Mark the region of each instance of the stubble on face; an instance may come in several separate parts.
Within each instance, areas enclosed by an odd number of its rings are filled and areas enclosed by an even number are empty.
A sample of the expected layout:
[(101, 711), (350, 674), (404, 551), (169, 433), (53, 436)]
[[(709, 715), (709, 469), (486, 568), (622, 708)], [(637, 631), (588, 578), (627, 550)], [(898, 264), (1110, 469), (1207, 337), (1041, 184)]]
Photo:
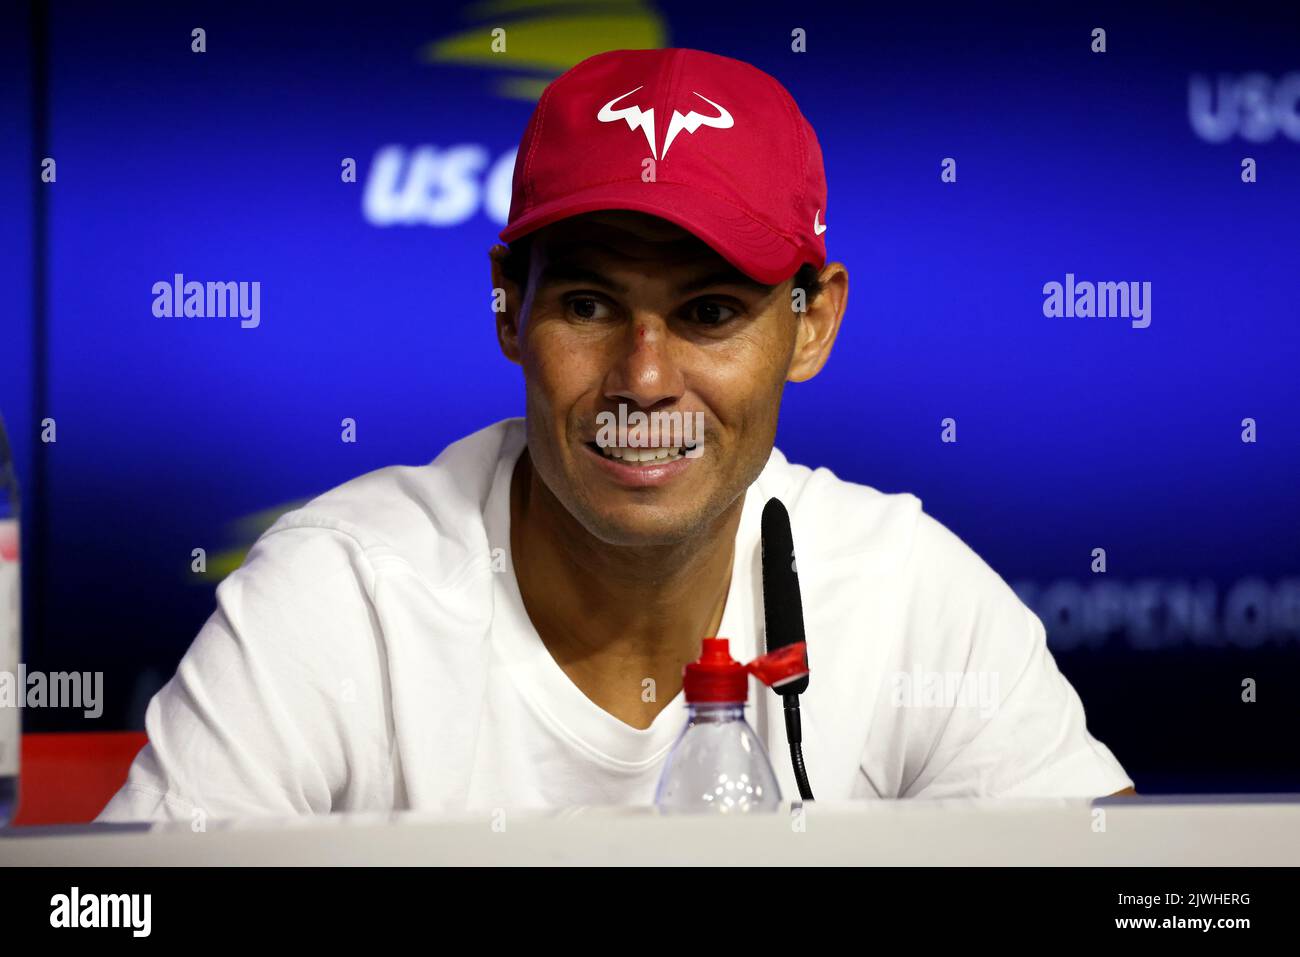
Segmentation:
[[(744, 493), (761, 472), (773, 447), (781, 396), (795, 341), (788, 282), (769, 288), (749, 281), (700, 240), (665, 220), (631, 212), (602, 212), (564, 221), (538, 233), (533, 244), (527, 297), (522, 307), (521, 358), (526, 381), (528, 466), (541, 481), (536, 496), (553, 498), (578, 528), (603, 544), (651, 549), (689, 544), (737, 520)], [(630, 488), (611, 481), (589, 446), (596, 434), (599, 412), (617, 413), (620, 402), (632, 410), (703, 414), (704, 451), (680, 476), (657, 488)], [(608, 303), (603, 321), (576, 321), (567, 302), (590, 292)], [(701, 299), (729, 303), (733, 321), (713, 327), (693, 322)], [(555, 282), (546, 277), (576, 272), (606, 277), (607, 286), (571, 279)], [(731, 275), (735, 280), (690, 290), (702, 277)]]

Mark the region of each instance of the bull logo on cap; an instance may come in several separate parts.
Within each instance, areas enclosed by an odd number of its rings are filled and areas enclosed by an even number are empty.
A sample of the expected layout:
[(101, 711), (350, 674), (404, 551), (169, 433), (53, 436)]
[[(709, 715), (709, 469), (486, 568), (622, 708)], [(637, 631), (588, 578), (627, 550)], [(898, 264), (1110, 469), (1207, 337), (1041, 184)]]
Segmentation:
[[(719, 104), (696, 92), (697, 96), (718, 111), (717, 115), (705, 115), (691, 110), (684, 115), (675, 109), (672, 114), (664, 144), (663, 154), (664, 158), (677, 134), (682, 131), (692, 134), (703, 125), (721, 130), (730, 128), (735, 124), (731, 114)], [(652, 154), (656, 160), (661, 159), (656, 150), (653, 108), (644, 111), (635, 105), (614, 109), (615, 104), (643, 88), (639, 86), (607, 102), (597, 113), (597, 119), (604, 123), (624, 120), (631, 130), (642, 129), (650, 146)]]

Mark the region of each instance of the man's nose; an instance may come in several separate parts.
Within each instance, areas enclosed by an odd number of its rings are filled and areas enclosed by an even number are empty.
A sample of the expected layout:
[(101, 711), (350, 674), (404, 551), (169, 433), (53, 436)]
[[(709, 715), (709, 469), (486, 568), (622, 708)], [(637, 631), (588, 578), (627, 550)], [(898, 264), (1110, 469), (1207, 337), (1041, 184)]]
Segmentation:
[(675, 352), (673, 340), (662, 321), (651, 318), (639, 318), (628, 324), (625, 336), (617, 345), (618, 353), (606, 378), (605, 396), (612, 399), (623, 399), (645, 410), (680, 399), (684, 392), (684, 376)]

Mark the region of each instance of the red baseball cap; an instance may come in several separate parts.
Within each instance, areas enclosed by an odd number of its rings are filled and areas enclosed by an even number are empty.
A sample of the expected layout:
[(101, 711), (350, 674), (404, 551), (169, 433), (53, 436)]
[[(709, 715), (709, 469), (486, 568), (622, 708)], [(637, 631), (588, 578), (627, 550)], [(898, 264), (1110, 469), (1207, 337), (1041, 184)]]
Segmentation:
[(587, 58), (554, 80), (544, 91), (524, 133), (515, 164), (509, 221), (499, 237), (507, 243), (556, 221), (595, 210), (624, 209), (656, 215), (692, 232), (745, 274), (771, 285), (790, 279), (804, 262), (821, 268), (825, 262), (826, 182), (821, 151), (813, 130), (786, 89), (770, 75), (741, 61), (693, 49), (614, 50)]

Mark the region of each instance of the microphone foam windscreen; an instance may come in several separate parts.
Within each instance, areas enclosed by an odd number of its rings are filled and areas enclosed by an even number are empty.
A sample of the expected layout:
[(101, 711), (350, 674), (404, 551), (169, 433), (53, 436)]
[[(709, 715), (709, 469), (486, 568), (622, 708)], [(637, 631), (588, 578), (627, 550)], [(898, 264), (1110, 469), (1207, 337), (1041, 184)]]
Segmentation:
[[(766, 649), (768, 653), (805, 640), (801, 595), (798, 580), (792, 533), (787, 510), (779, 499), (771, 498), (765, 505), (761, 520), (762, 553), (761, 557)], [(781, 688), (783, 692), (800, 693), (808, 687), (807, 677), (798, 680), (798, 687)]]

